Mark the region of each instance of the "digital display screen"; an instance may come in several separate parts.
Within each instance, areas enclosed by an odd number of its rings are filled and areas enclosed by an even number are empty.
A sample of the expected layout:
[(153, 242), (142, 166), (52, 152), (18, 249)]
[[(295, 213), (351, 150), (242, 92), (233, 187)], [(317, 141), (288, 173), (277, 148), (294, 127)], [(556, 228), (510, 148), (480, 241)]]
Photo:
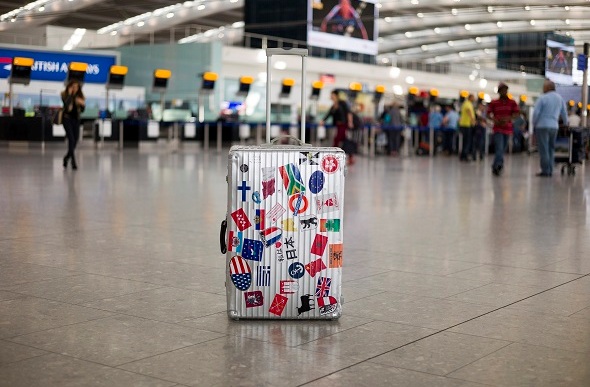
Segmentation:
[(121, 85), (121, 87), (124, 83), (125, 75), (109, 73), (109, 84), (114, 85)]
[(12, 78), (26, 79), (30, 79), (32, 70), (31, 67), (25, 66), (12, 65), (12, 75), (11, 73)]
[(560, 85), (572, 85), (573, 83), (572, 71), (573, 67), (573, 62), (575, 55), (575, 48), (573, 44), (562, 43), (551, 40), (547, 40), (546, 48), (545, 71), (545, 77)]
[(202, 89), (205, 90), (213, 90), (215, 85), (215, 81), (211, 81), (205, 80), (203, 78), (202, 85)]
[(158, 89), (166, 88), (167, 87), (168, 79), (166, 78), (154, 78), (153, 88)]
[(372, 55), (376, 55), (378, 51), (377, 39), (378, 35), (376, 22), (378, 15), (374, 0), (310, 0), (308, 19), (310, 19), (308, 34), (308, 43), (313, 46)]

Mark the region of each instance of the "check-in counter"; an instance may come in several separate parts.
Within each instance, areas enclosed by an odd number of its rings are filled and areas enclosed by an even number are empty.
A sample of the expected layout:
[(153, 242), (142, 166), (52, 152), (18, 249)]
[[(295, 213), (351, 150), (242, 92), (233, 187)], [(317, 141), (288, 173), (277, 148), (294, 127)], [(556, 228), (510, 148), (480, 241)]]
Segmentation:
[(45, 141), (63, 141), (63, 137), (59, 136), (54, 136), (52, 123), (49, 117), (45, 117), (45, 124), (43, 124), (43, 117), (22, 117), (0, 116), (0, 141), (38, 142)]

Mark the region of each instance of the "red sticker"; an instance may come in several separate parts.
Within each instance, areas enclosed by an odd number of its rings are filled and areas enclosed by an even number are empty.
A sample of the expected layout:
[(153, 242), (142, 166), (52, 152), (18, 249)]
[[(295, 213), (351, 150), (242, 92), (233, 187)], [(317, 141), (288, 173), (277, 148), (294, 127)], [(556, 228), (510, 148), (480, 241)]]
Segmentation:
[(269, 312), (278, 316), (281, 316), (286, 306), (288, 299), (288, 298), (284, 296), (279, 294), (275, 294), (275, 296), (269, 310)]
[(300, 193), (290, 196), (288, 204), (290, 210), (294, 216), (301, 214), (307, 211), (309, 205), (309, 201), (306, 196)]
[(305, 266), (306, 271), (308, 272), (311, 277), (315, 277), (316, 274), (327, 268), (323, 261), (321, 259), (317, 259), (317, 260), (310, 263), (306, 265)]
[(329, 174), (335, 173), (339, 168), (339, 162), (337, 158), (333, 155), (327, 155), (322, 158), (321, 164), (323, 171)]
[(235, 222), (237, 226), (240, 231), (243, 231), (248, 228), (252, 225), (249, 219), (243, 209), (239, 209), (231, 214), (231, 216)]
[(314, 241), (311, 248), (311, 253), (319, 256), (323, 256), (325, 250), (328, 243), (328, 237), (321, 235), (317, 234), (315, 237)]

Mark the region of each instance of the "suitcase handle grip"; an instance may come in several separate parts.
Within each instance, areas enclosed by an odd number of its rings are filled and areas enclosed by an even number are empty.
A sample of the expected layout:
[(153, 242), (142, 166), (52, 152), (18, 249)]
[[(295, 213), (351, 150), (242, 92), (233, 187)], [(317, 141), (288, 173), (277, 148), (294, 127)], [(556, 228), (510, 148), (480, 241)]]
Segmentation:
[(293, 140), (298, 143), (299, 146), (303, 146), (306, 145), (303, 141), (296, 137), (291, 135), (281, 135), (279, 136), (274, 138), (270, 143), (271, 145), (275, 145), (278, 141), (287, 138)]
[(227, 224), (227, 220), (223, 220), (221, 223), (220, 232), (220, 249), (222, 254), (226, 254), (227, 252), (227, 246), (225, 241), (226, 239)]

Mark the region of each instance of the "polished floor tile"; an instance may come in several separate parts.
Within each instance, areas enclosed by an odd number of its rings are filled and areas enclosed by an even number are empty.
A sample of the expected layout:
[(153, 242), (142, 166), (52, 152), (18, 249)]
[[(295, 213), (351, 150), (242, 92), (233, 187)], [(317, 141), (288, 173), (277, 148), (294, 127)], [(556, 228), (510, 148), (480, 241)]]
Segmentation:
[(453, 158), (360, 158), (347, 172), (344, 225), (343, 317), (336, 321), (235, 321), (227, 319), (225, 293), (226, 262), (219, 250), (219, 224), (226, 215), (226, 153), (152, 149), (148, 151), (80, 148), (78, 172), (62, 170), (63, 147), (48, 146), (44, 153), (35, 148), (16, 150), (0, 147), (0, 386), (87, 386), (260, 386), (477, 386), (588, 385), (590, 342), (590, 266), (586, 257), (590, 247), (590, 168), (581, 169), (575, 177), (534, 178), (539, 158), (524, 155), (508, 156), (503, 177), (491, 177), (489, 159), (467, 165)]
[(321, 377), (353, 364), (354, 360), (266, 343), (235, 336), (229, 336), (124, 365), (119, 368), (159, 378), (174, 381), (191, 386), (226, 386), (232, 384), (243, 386), (258, 386), (262, 385), (283, 386), (299, 385)]
[(443, 376), (490, 354), (510, 344), (510, 342), (468, 335), (463, 335), (450, 332), (443, 332), (408, 345), (372, 359), (371, 362)]
[(449, 376), (481, 383), (491, 383), (501, 386), (529, 386), (533, 387), (576, 386), (585, 386), (590, 385), (590, 371), (588, 367), (588, 354), (584, 354), (537, 346), (514, 343), (449, 375)]
[(48, 330), (12, 338), (11, 341), (69, 356), (106, 365), (115, 366), (210, 340), (224, 336), (223, 334), (152, 321), (129, 316), (115, 316), (107, 318)]
[(106, 387), (119, 386), (142, 387), (173, 387), (176, 383), (162, 380), (102, 365), (56, 354), (50, 354), (10, 364), (0, 365), (0, 387), (26, 387), (40, 385), (51, 387), (68, 387), (89, 386)]

